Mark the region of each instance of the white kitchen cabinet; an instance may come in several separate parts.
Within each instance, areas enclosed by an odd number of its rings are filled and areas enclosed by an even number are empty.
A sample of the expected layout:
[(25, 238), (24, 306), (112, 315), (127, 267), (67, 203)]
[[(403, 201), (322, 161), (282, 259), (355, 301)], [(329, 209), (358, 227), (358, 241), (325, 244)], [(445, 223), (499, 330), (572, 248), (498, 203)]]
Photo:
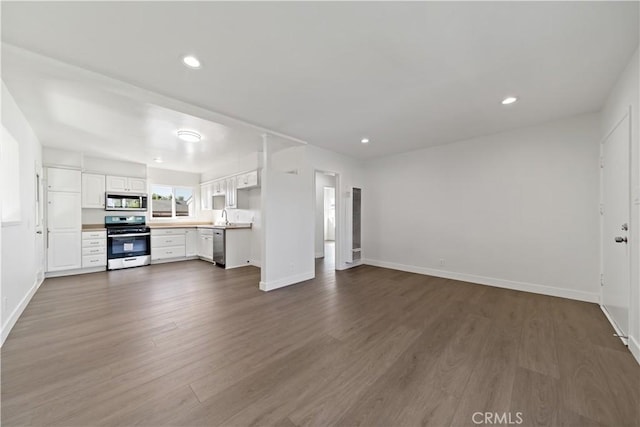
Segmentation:
[[(80, 231), (82, 226), (81, 199), (80, 193), (60, 192), (47, 192), (47, 227), (49, 231)], [(77, 244), (80, 244), (79, 239)]]
[(194, 257), (198, 255), (198, 233), (197, 229), (186, 229), (185, 248), (185, 257)]
[(226, 194), (226, 187), (227, 183), (226, 180), (220, 180), (212, 183), (212, 196), (225, 196)]
[(107, 263), (106, 254), (106, 230), (98, 230), (96, 231), (88, 231), (82, 232), (82, 268), (106, 267)]
[(105, 191), (106, 179), (105, 175), (82, 173), (82, 208), (94, 208), (103, 209), (105, 206)]
[(236, 186), (237, 184), (236, 177), (227, 178), (226, 182), (225, 203), (225, 207), (234, 209), (237, 208), (237, 190)]
[(237, 189), (247, 189), (251, 188), (258, 187), (259, 182), (258, 173), (258, 169), (247, 173), (238, 175), (237, 178)]
[(213, 260), (213, 229), (198, 229), (198, 256), (209, 261)]
[(111, 176), (106, 176), (106, 191), (113, 193), (147, 193), (146, 179), (129, 177)]
[(47, 271), (51, 272), (78, 269), (82, 267), (81, 242), (81, 230), (73, 230), (71, 231), (49, 231), (47, 241)]
[(186, 235), (183, 230), (182, 235), (168, 235), (158, 236), (152, 234), (151, 239), (151, 244), (152, 250), (155, 248), (168, 247), (181, 246), (185, 246), (186, 242)]
[(225, 267), (226, 269), (246, 266), (250, 264), (251, 248), (251, 229), (225, 229)]
[(200, 188), (201, 200), (201, 210), (211, 210), (213, 201), (212, 199), (213, 195), (213, 183), (209, 183), (205, 184), (201, 184)]
[(47, 191), (64, 192), (75, 192), (79, 193), (81, 190), (81, 172), (77, 170), (54, 168), (47, 168)]
[(47, 175), (47, 235), (47, 272), (51, 272), (76, 269), (82, 268), (81, 230), (82, 225), (81, 196), (81, 187), (82, 179), (80, 171), (67, 169), (47, 168)]
[(130, 192), (137, 193), (147, 193), (147, 186), (146, 181), (145, 179), (135, 178), (129, 178), (128, 187)]
[(183, 228), (170, 228), (166, 229), (151, 229), (151, 261), (162, 261), (166, 260), (173, 261), (177, 261), (184, 260), (186, 256), (186, 239), (187, 229)]

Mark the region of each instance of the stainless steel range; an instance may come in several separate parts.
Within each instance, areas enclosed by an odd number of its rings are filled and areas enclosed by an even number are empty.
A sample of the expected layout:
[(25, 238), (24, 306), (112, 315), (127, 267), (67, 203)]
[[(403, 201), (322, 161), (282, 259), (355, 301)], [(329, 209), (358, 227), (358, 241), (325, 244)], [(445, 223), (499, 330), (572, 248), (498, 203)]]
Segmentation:
[(105, 224), (107, 231), (107, 269), (110, 270), (149, 265), (151, 261), (150, 229), (146, 224), (146, 220), (145, 216), (105, 216)]

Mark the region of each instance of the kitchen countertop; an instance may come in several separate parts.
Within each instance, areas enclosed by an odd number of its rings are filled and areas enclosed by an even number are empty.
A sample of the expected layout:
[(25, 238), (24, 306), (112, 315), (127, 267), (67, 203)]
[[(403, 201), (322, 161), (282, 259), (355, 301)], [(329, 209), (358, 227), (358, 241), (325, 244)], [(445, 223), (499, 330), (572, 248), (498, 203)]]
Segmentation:
[(103, 224), (82, 224), (82, 231), (102, 231), (106, 230), (105, 225)]
[(205, 228), (228, 229), (248, 229), (252, 228), (252, 223), (238, 223), (227, 225), (228, 226), (209, 223), (149, 223), (147, 225), (152, 229), (182, 228)]

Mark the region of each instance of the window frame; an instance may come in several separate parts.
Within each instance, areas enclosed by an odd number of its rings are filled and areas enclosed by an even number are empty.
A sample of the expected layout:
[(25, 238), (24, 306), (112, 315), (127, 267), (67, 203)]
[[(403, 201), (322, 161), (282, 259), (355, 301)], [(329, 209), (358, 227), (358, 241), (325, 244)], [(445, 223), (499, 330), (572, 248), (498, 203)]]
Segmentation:
[[(196, 202), (196, 188), (192, 186), (163, 184), (157, 183), (150, 184), (149, 205), (149, 213), (152, 220), (156, 221), (169, 220), (192, 219), (196, 218), (197, 214), (196, 209), (197, 209)], [(171, 216), (154, 216), (154, 201), (153, 197), (154, 191), (153, 192), (154, 187), (162, 187), (171, 189)], [(192, 207), (189, 211), (189, 215), (177, 215), (176, 204), (177, 199), (176, 194), (176, 189), (187, 190), (191, 192)]]

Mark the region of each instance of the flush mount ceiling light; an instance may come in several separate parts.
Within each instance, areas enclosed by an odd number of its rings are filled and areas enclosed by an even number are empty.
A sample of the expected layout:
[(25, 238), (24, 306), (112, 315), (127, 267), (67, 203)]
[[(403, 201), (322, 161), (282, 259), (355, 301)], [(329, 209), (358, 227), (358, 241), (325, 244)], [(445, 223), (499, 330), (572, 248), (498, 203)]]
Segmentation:
[(369, 143), (369, 139), (367, 138), (362, 138), (361, 141), (361, 143), (365, 144)]
[(504, 105), (507, 105), (515, 103), (518, 99), (517, 97), (516, 97), (511, 96), (504, 98), (501, 103)]
[(153, 157), (154, 162), (158, 163), (162, 163), (163, 161), (161, 157), (155, 157), (154, 159)]
[(202, 138), (200, 134), (197, 132), (189, 130), (178, 130), (177, 133), (178, 138), (186, 142), (199, 142)]
[(201, 64), (199, 60), (194, 56), (188, 55), (189, 56), (184, 56), (182, 60), (185, 65), (191, 68), (197, 69), (201, 67)]

